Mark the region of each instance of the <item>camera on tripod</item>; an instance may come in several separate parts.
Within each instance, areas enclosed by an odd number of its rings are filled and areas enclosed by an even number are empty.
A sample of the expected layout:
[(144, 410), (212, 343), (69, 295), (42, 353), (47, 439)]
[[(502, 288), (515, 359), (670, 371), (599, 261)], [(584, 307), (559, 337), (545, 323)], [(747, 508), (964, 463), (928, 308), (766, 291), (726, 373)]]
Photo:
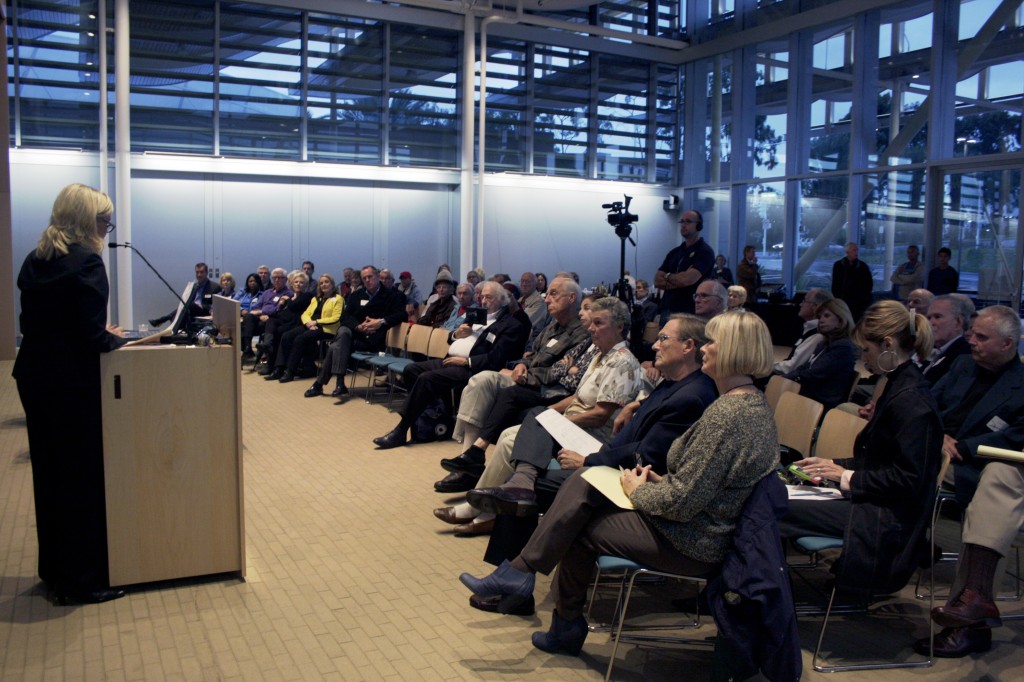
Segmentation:
[(632, 200), (632, 196), (624, 195), (624, 202), (618, 201), (606, 204), (602, 204), (602, 209), (608, 209), (607, 221), (609, 225), (615, 227), (617, 233), (620, 228), (631, 228), (631, 225), (639, 219), (638, 215), (629, 213), (629, 207)]

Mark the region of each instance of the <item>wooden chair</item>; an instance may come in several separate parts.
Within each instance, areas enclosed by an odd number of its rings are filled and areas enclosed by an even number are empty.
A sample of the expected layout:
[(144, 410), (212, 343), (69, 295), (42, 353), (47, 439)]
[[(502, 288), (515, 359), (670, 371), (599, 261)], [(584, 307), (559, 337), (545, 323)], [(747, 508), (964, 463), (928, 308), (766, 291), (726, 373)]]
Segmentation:
[(441, 359), (447, 356), (448, 350), (450, 345), (448, 339), (450, 331), (442, 327), (438, 327), (433, 329), (429, 339), (426, 355), (432, 359)]
[(406, 357), (396, 358), (386, 364), (386, 368), (388, 375), (387, 381), (389, 386), (388, 402), (390, 406), (395, 389), (404, 390), (397, 383), (397, 375), (401, 373), (405, 367), (416, 361), (411, 355), (426, 355), (433, 328), (425, 325), (410, 325), (409, 333), (406, 341), (405, 352)]
[(837, 408), (827, 411), (818, 433), (814, 448), (814, 455), (826, 459), (835, 459), (853, 457), (855, 440), (860, 432), (867, 424), (867, 420)]
[(402, 358), (405, 352), (408, 334), (413, 325), (408, 322), (403, 322), (388, 330), (384, 353), (368, 358), (365, 363), (372, 369), (369, 376), (366, 402), (372, 402), (373, 392), (373, 382), (377, 369), (386, 369), (391, 362)]
[(781, 396), (774, 412), (780, 445), (796, 455), (796, 460), (810, 455), (815, 432), (825, 408), (821, 403), (791, 391), (786, 391)]
[(770, 408), (775, 412), (781, 395), (786, 392), (794, 392), (799, 393), (800, 387), (799, 383), (778, 375), (773, 375), (769, 380), (765, 390), (765, 396)]

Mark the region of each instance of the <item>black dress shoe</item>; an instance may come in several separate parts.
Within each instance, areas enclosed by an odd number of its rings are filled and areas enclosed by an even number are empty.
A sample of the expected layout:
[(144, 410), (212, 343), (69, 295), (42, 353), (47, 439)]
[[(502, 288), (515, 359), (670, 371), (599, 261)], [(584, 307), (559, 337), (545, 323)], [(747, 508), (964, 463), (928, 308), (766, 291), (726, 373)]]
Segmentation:
[(273, 373), (273, 368), (269, 366), (270, 365), (266, 363), (258, 364), (259, 365), (256, 369), (256, 372), (261, 376), (267, 377)]
[[(934, 636), (934, 656), (942, 658), (960, 658), (975, 653), (981, 653), (989, 651), (991, 647), (991, 628), (946, 628)], [(914, 648), (918, 654), (928, 656), (929, 650), (929, 638), (923, 638), (915, 641)]]
[(454, 473), (466, 473), (478, 477), (482, 476), (485, 466), (485, 462), (482, 457), (478, 459), (470, 452), (468, 451), (454, 458), (447, 458), (440, 461), (441, 467), (447, 471)]
[(323, 391), (322, 387), (318, 382), (314, 382), (311, 387), (304, 392), (304, 397), (309, 398), (323, 395)]
[(283, 368), (276, 368), (263, 378), (268, 381), (276, 380), (280, 380), (284, 374)]
[(505, 595), (484, 597), (473, 594), (469, 599), (470, 606), (482, 611), (509, 615), (526, 616), (531, 616), (535, 614), (535, 605), (534, 598), (531, 594), (525, 601), (511, 600)]
[(288, 383), (294, 380), (295, 376), (293, 372), (286, 370), (281, 374), (278, 380), (281, 383)]
[(468, 492), (467, 501), (473, 506), (481, 511), (490, 513), (512, 515), (520, 517), (535, 515), (539, 513), (536, 496), (533, 490), (522, 488), (499, 488), (474, 489)]
[(344, 383), (339, 382), (329, 395), (336, 398), (346, 397), (350, 393)]
[(937, 607), (932, 610), (932, 620), (944, 628), (999, 627), (1002, 623), (999, 612), (993, 601), (982, 596), (973, 589), (966, 588), (953, 603)]
[(121, 589), (106, 588), (82, 592), (64, 592), (58, 589), (54, 594), (54, 600), (57, 605), (64, 606), (78, 604), (90, 604), (101, 603), (121, 598), (125, 596), (125, 591)]
[(455, 493), (464, 492), (474, 489), (479, 480), (479, 477), (463, 473), (451, 473), (444, 478), (434, 483), (434, 488), (436, 492), (443, 493)]
[(390, 449), (402, 446), (407, 443), (407, 428), (399, 426), (383, 436), (373, 439), (373, 443), (381, 450)]

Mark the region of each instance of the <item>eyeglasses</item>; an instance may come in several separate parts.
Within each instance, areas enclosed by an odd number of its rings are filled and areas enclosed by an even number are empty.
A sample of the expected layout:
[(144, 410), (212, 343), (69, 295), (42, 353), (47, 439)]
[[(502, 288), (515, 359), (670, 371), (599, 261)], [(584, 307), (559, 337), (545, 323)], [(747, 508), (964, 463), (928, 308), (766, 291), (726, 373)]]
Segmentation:
[(679, 224), (698, 224), (701, 222), (700, 221), (692, 219), (680, 219), (682, 220), (678, 220)]
[(101, 217), (97, 217), (97, 222), (106, 225), (106, 233), (109, 234), (115, 230), (116, 225), (107, 218)]
[(704, 300), (710, 298), (720, 298), (719, 296), (702, 292), (698, 292), (692, 295), (694, 300)]

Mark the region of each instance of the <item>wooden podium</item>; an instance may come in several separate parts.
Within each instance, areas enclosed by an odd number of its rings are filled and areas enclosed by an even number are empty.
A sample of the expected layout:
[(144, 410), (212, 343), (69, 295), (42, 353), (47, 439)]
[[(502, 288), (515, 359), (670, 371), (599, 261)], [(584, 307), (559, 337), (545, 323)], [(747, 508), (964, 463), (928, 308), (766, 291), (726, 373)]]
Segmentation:
[(239, 303), (217, 296), (214, 302), (216, 318), (233, 343), (211, 346), (143, 345), (123, 348), (101, 356), (104, 461), (110, 585), (117, 586), (223, 573), (245, 575), (239, 335)]

